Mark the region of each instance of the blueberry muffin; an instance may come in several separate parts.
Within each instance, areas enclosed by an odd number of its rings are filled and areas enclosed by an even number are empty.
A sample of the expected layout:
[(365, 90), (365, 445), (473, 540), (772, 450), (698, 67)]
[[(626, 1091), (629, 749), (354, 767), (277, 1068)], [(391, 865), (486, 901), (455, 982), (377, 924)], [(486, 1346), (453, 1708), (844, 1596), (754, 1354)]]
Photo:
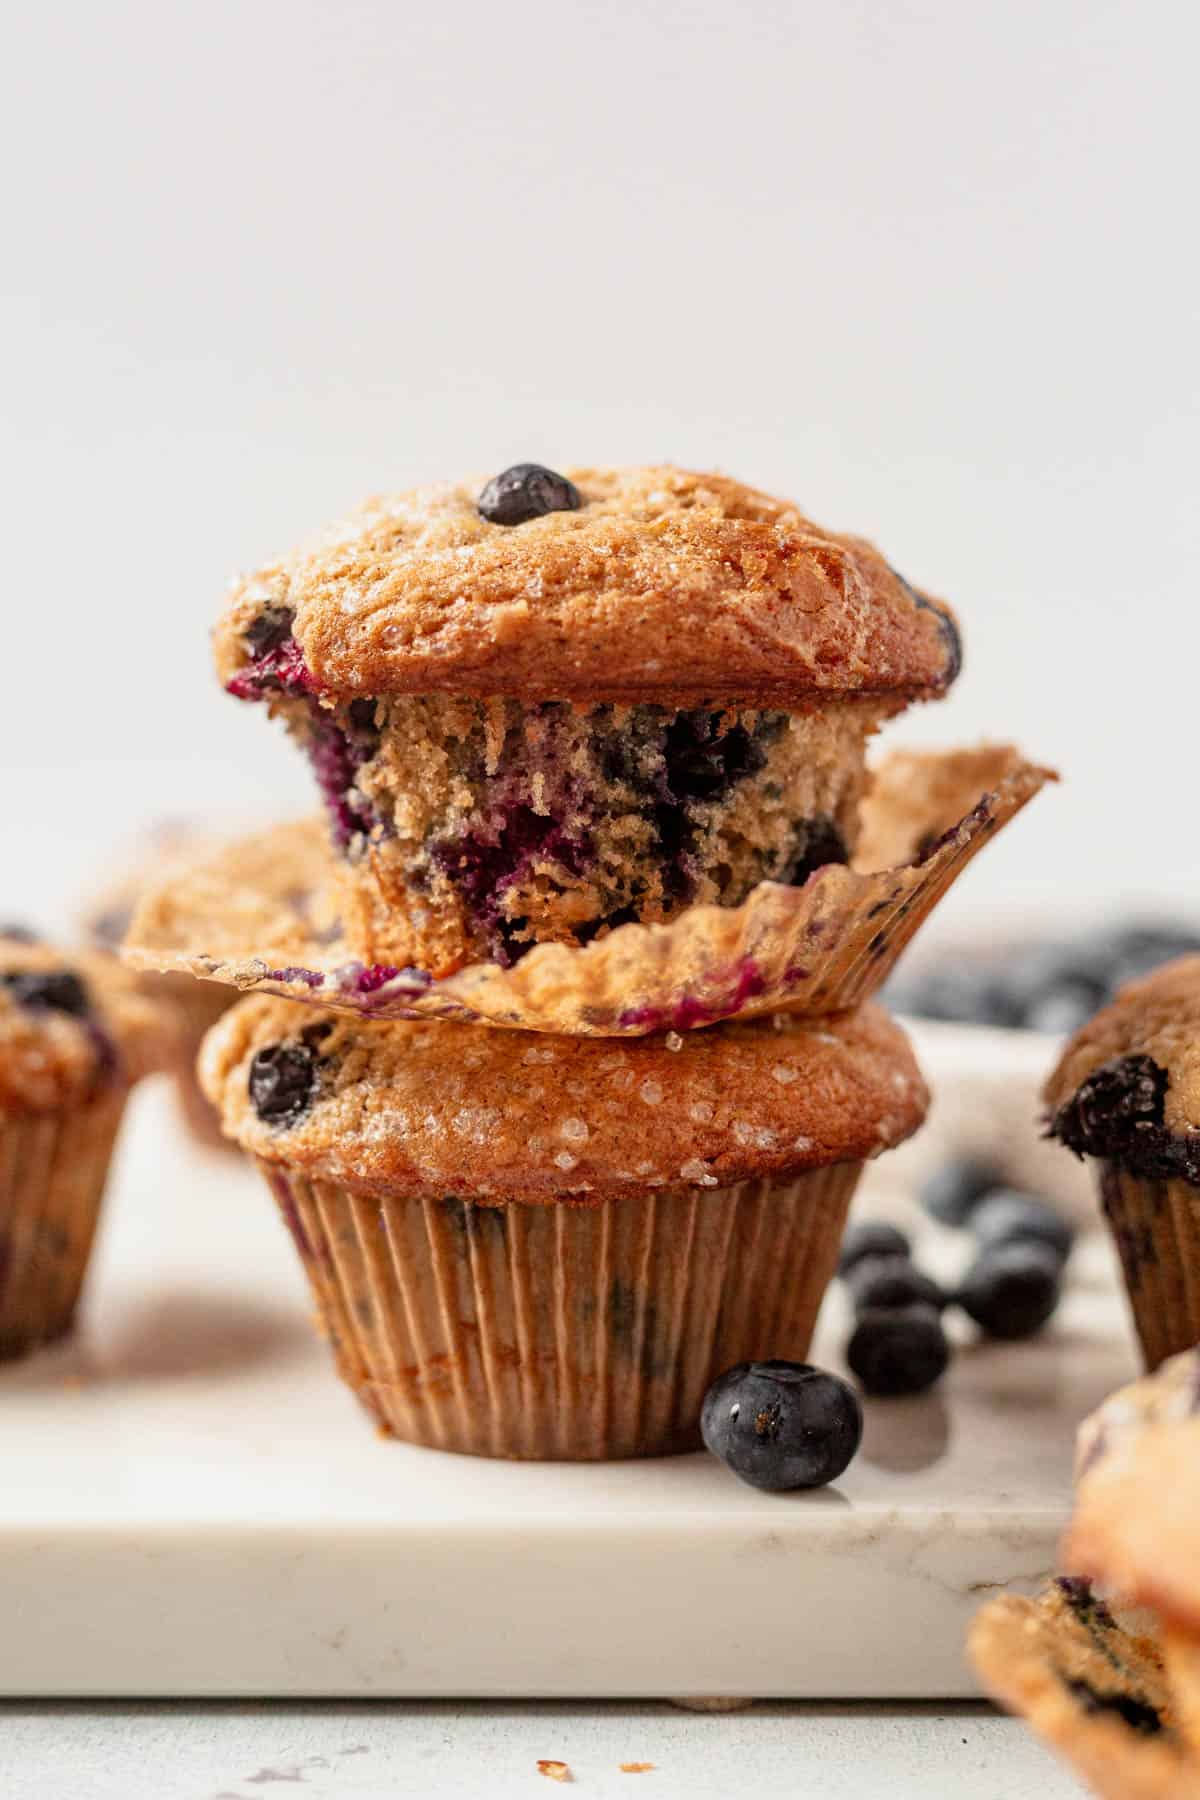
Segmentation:
[(1200, 1760), (1181, 1728), (1176, 1699), (1158, 1640), (1119, 1618), (1085, 1581), (1066, 1576), (1051, 1583), (1037, 1599), (1005, 1594), (984, 1606), (973, 1621), (969, 1639), (970, 1657), (986, 1690), (999, 1704), (1020, 1715), (1074, 1770), (1090, 1792), (1109, 1800), (1195, 1800), (1200, 1793)]
[[(214, 1111), (199, 1089), (194, 1065), (205, 1034), (235, 1000), (237, 994), (218, 984), (197, 980), (186, 974), (145, 972), (139, 977), (145, 992), (173, 1015), (178, 1060), (173, 1071), (180, 1112), (193, 1137), (207, 1148), (228, 1150), (229, 1144), (220, 1129)], [(92, 948), (116, 957), (126, 936), (139, 899), (147, 886), (163, 879), (180, 861), (217, 848), (213, 840), (188, 828), (171, 825), (156, 829), (149, 850), (136, 860), (133, 872), (87, 908), (82, 923)]]
[(670, 1453), (697, 1447), (701, 1398), (714, 1375), (734, 1363), (768, 1356), (802, 1359), (836, 1258), (847, 1207), (864, 1161), (908, 1137), (922, 1121), (928, 1097), (904, 1034), (877, 1007), (818, 1023), (786, 1015), (699, 1032), (617, 1041), (489, 1031), (446, 1023), (378, 1022), (259, 996), (241, 1001), (209, 1035), (201, 1055), (201, 1079), (229, 1134), (257, 1161), (293, 1234), (341, 1373), (383, 1432), (444, 1449), (494, 1456), (584, 1460)]
[(725, 478), (664, 467), (555, 471), (521, 464), (484, 483), (438, 486), (373, 501), (310, 547), (239, 581), (217, 633), (218, 672), (232, 695), (269, 704), (307, 753), (323, 797), (342, 880), (342, 919), (353, 951), (367, 964), (415, 965), (438, 977), (480, 959), (510, 965), (535, 943), (584, 944), (627, 921), (666, 922), (696, 902), (736, 906), (762, 881), (802, 884), (815, 869), (847, 861), (855, 847), (868, 736), (912, 701), (942, 695), (960, 668), (960, 642), (951, 612), (910, 587), (868, 543), (823, 531), (791, 506)]
[(83, 1281), (115, 1139), (131, 1084), (174, 1054), (170, 1028), (161, 1011), (139, 991), (136, 980), (107, 958), (73, 953), (68, 956), (45, 945), (0, 932), (0, 1358), (15, 1357), (66, 1332), (72, 1322)]
[(1136, 1327), (1148, 1368), (1200, 1342), (1200, 957), (1188, 957), (1128, 986), (1072, 1038), (1046, 1088), (1050, 1133), (1072, 1151), (1095, 1160), (1101, 1201), (1119, 1253)]
[(1196, 1523), (1200, 1510), (1200, 1351), (1192, 1350), (1167, 1360), (1155, 1374), (1113, 1394), (1081, 1428), (1078, 1445), (1076, 1506), (1064, 1554), (1069, 1566), (1130, 1605), (1148, 1610), (1157, 1620), (1179, 1728), (1200, 1755), (1200, 1531)]

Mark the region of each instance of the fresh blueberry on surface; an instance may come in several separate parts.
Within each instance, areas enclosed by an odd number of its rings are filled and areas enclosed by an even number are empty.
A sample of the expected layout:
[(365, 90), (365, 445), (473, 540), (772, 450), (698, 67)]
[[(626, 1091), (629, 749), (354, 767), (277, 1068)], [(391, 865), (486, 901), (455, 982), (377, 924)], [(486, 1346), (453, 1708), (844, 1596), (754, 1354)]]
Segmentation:
[(521, 463), (508, 468), (490, 480), (479, 495), (477, 505), (479, 513), (490, 522), (506, 526), (515, 526), (554, 512), (578, 510), (583, 504), (582, 496), (570, 481), (555, 471), (535, 463)]
[(957, 1157), (942, 1163), (927, 1180), (919, 1192), (922, 1205), (929, 1214), (947, 1226), (959, 1227), (967, 1223), (978, 1201), (997, 1185), (995, 1170), (979, 1160), (967, 1157)]
[(883, 1221), (864, 1220), (850, 1225), (844, 1235), (838, 1265), (839, 1273), (845, 1277), (858, 1262), (866, 1258), (890, 1257), (908, 1259), (912, 1247), (906, 1235), (896, 1227)]
[(971, 1319), (990, 1337), (1013, 1341), (1034, 1336), (1053, 1315), (1061, 1295), (1061, 1259), (1054, 1249), (1042, 1242), (1028, 1239), (990, 1244), (983, 1249), (965, 1274), (956, 1299)]
[(950, 1022), (1011, 1026), (1021, 1022), (1000, 968), (972, 957), (952, 957), (912, 977), (889, 984), (887, 999), (896, 1010)]
[(739, 1364), (722, 1375), (710, 1386), (702, 1405), (701, 1430), (706, 1446), (748, 1484), (771, 1492), (820, 1487), (840, 1477), (859, 1448), (863, 1425), (861, 1406), (852, 1389), (842, 1379), (810, 1365), (776, 1361)]
[(936, 1281), (915, 1266), (907, 1257), (897, 1255), (864, 1257), (854, 1264), (846, 1278), (856, 1311), (903, 1308), (912, 1305), (926, 1305), (940, 1311), (948, 1304), (948, 1297)]
[(268, 1046), (255, 1053), (250, 1066), (248, 1081), (249, 1097), (259, 1118), (266, 1124), (284, 1127), (292, 1126), (306, 1113), (311, 1103), (316, 1082), (317, 1060), (310, 1045), (304, 1042), (285, 1042)]
[(1062, 981), (1048, 988), (1026, 1008), (1022, 1021), (1024, 1028), (1056, 1036), (1068, 1036), (1080, 1028), (1098, 1009), (1106, 997), (1105, 992), (1092, 984), (1075, 979)]
[(1065, 1262), (1073, 1246), (1074, 1230), (1058, 1212), (1033, 1196), (1010, 1189), (998, 1188), (984, 1197), (971, 1216), (970, 1229), (983, 1245), (1035, 1241), (1042, 1243), (1054, 1250), (1061, 1262)]
[(12, 971), (0, 975), (0, 981), (18, 1004), (33, 1009), (58, 1011), (80, 1019), (85, 1018), (90, 1010), (90, 997), (84, 981), (70, 969), (46, 972)]
[(942, 1376), (950, 1360), (950, 1348), (936, 1307), (917, 1304), (899, 1308), (876, 1308), (861, 1313), (847, 1347), (845, 1360), (868, 1394), (883, 1397), (913, 1395), (926, 1391)]

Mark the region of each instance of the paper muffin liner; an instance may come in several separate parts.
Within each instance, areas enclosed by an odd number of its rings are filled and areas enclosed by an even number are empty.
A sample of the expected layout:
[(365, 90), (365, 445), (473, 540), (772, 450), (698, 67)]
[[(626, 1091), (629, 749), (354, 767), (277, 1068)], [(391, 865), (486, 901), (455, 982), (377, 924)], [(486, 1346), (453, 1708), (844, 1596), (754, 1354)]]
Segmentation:
[(384, 1434), (457, 1453), (539, 1460), (603, 1460), (684, 1452), (698, 1447), (700, 1403), (713, 1377), (739, 1361), (770, 1357), (803, 1360), (838, 1254), (845, 1218), (863, 1164), (842, 1163), (783, 1182), (754, 1180), (723, 1188), (659, 1190), (585, 1206), (567, 1204), (487, 1206), (461, 1200), (371, 1196), (264, 1161), (260, 1164), (300, 1253), (340, 1373)]
[(1156, 1369), (1164, 1359), (1200, 1344), (1200, 1188), (1181, 1180), (1155, 1180), (1129, 1173), (1111, 1161), (1099, 1165), (1101, 1203), (1116, 1246), (1135, 1325), (1147, 1369)]
[(870, 997), (888, 977), (899, 955), (967, 864), (1054, 774), (1027, 762), (1010, 746), (891, 757), (878, 772), (864, 807), (862, 840), (855, 867), (826, 866), (799, 888), (763, 882), (740, 907), (693, 906), (668, 925), (628, 924), (583, 948), (538, 945), (510, 969), (480, 962), (436, 981), (420, 970), (367, 966), (351, 958), (336, 915), (335, 882), (323, 822), (314, 820), (277, 828), (197, 863), (147, 893), (135, 916), (123, 955), (134, 968), (185, 972), (234, 986), (376, 1017), (439, 1017), (512, 1029), (605, 1036), (700, 1027), (722, 1019), (787, 1010), (815, 1016), (848, 1009)]
[(12, 1116), (0, 1121), (0, 1359), (16, 1357), (63, 1334), (72, 1323), (87, 1267), (113, 1149), (126, 1098), (122, 1089), (69, 1112)]

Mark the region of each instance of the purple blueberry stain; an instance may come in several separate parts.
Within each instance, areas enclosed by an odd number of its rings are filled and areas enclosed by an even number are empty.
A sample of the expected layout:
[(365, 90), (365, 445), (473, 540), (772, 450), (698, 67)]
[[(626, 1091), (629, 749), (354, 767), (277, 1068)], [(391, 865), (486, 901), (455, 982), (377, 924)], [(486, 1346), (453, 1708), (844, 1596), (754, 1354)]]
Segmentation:
[(324, 985), (325, 977), (323, 973), (298, 965), (288, 965), (281, 968), (267, 970), (264, 979), (288, 985), (302, 985), (312, 989), (318, 989)]
[(290, 608), (268, 605), (245, 629), (242, 639), (251, 655), (249, 661), (226, 685), (226, 691), (237, 699), (260, 702), (273, 694), (308, 695), (318, 692), (318, 685), (305, 663), (303, 653), (293, 635), (294, 614)]

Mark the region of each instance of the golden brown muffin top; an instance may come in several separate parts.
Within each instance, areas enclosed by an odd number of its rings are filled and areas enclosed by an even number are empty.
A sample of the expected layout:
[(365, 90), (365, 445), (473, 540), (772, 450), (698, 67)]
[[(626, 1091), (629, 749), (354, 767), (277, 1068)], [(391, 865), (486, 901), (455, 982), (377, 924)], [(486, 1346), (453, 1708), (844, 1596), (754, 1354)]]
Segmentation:
[(129, 1083), (166, 1064), (173, 1050), (172, 1027), (163, 1009), (140, 993), (138, 980), (105, 955), (62, 950), (0, 934), (0, 1115), (47, 1112), (85, 1102), (107, 1082)]
[(243, 1000), (208, 1034), (199, 1063), (202, 1086), (222, 1116), (223, 1128), (249, 1152), (368, 1192), (449, 1195), (489, 1202), (597, 1201), (659, 1187), (715, 1187), (755, 1177), (784, 1178), (810, 1168), (872, 1156), (912, 1135), (924, 1117), (929, 1097), (905, 1035), (881, 1009), (871, 1006), (833, 1021), (807, 1021), (787, 1015), (689, 1033), (616, 1041), (502, 1032), (438, 1022), (369, 1022), (272, 998)]
[(1076, 1152), (1110, 1158), (1150, 1176), (1179, 1176), (1200, 1185), (1200, 956), (1191, 956), (1167, 965), (1124, 989), (1071, 1039), (1045, 1089), (1053, 1133)]
[(889, 710), (944, 692), (957, 673), (962, 654), (953, 614), (908, 585), (867, 541), (825, 531), (792, 506), (724, 476), (663, 466), (568, 470), (579, 505), (512, 524), (495, 523), (479, 513), (480, 479), (374, 498), (314, 543), (237, 581), (216, 636), (217, 665), (225, 684), (245, 676), (257, 650), (285, 660), (291, 688), (336, 698), (421, 693), (686, 705), (702, 700), (802, 708), (840, 694), (891, 702)]

